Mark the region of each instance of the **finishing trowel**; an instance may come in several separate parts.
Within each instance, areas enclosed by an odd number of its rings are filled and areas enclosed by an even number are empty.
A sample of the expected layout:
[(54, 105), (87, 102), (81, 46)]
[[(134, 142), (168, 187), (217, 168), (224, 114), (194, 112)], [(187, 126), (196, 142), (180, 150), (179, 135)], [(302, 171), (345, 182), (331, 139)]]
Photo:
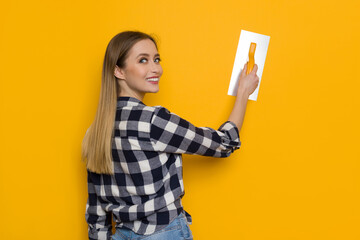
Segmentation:
[(250, 100), (256, 101), (260, 85), (265, 62), (268, 47), (270, 39), (270, 36), (263, 35), (243, 30), (241, 32), (237, 50), (228, 92), (228, 95), (236, 96), (237, 92), (238, 84), (238, 78), (243, 66), (244, 66), (247, 61), (248, 65), (246, 70), (246, 74), (248, 74), (252, 71), (254, 64), (258, 65), (257, 75), (259, 78), (259, 85), (255, 90), (249, 97)]

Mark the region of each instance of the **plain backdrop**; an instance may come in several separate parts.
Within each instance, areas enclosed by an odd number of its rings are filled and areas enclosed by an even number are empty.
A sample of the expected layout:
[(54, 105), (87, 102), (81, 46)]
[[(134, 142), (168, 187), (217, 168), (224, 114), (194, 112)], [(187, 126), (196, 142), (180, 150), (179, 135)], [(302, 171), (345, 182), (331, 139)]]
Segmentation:
[(360, 82), (359, 74), (360, 34), (359, 1), (262, 0), (246, 1), (156, 1), (85, 1), (81, 0), (29, 1), (2, 1), (0, 9), (0, 205), (0, 238), (8, 240), (33, 239), (59, 239), (79, 240), (87, 238), (87, 226), (84, 215), (87, 193), (85, 165), (80, 159), (82, 137), (94, 118), (100, 91), (102, 62), (107, 44), (114, 35), (125, 30), (137, 30), (156, 35), (164, 71), (159, 93), (147, 95), (143, 101), (148, 105), (161, 105), (196, 125), (217, 128), (227, 119), (235, 99), (227, 94), (239, 36), (241, 29), (267, 35), (271, 37), (257, 102), (249, 101), (244, 124), (240, 134), (242, 147), (228, 158), (222, 159), (185, 155), (184, 160), (185, 208), (193, 217), (192, 231), (196, 240), (227, 239), (258, 240), (360, 240), (360, 195), (359, 98)]

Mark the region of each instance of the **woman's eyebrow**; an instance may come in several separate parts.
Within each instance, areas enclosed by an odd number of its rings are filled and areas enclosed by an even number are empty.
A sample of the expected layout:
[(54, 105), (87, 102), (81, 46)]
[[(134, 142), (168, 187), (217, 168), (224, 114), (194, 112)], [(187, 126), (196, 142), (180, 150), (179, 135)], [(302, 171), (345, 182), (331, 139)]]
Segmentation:
[[(138, 58), (140, 56), (145, 56), (149, 57), (150, 55), (146, 53), (141, 53), (136, 57)], [(158, 52), (156, 55), (155, 53), (155, 57), (159, 57), (160, 56)]]

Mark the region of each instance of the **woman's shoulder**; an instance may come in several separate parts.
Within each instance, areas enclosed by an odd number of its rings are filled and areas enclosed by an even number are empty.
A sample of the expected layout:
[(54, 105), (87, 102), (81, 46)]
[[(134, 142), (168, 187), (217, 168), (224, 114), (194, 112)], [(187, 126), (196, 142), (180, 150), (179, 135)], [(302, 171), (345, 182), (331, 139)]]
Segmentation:
[(117, 121), (142, 121), (151, 122), (151, 121), (154, 117), (159, 115), (162, 116), (166, 115), (171, 114), (169, 110), (163, 106), (161, 105), (149, 106), (141, 104), (134, 106), (124, 106), (120, 108), (117, 109), (116, 118)]
[(146, 105), (139, 105), (135, 106), (130, 106), (122, 108), (125, 110), (131, 111), (135, 111), (152, 112), (157, 112), (161, 110), (164, 110), (169, 111), (168, 109), (161, 105), (150, 106)]

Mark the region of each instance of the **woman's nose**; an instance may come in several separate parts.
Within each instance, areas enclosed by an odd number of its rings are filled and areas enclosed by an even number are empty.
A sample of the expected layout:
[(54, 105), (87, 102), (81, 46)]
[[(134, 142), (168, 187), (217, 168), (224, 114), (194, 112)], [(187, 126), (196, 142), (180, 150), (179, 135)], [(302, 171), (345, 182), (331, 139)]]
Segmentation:
[(160, 64), (158, 63), (153, 62), (151, 69), (152, 72), (161, 74), (162, 72), (162, 68)]

